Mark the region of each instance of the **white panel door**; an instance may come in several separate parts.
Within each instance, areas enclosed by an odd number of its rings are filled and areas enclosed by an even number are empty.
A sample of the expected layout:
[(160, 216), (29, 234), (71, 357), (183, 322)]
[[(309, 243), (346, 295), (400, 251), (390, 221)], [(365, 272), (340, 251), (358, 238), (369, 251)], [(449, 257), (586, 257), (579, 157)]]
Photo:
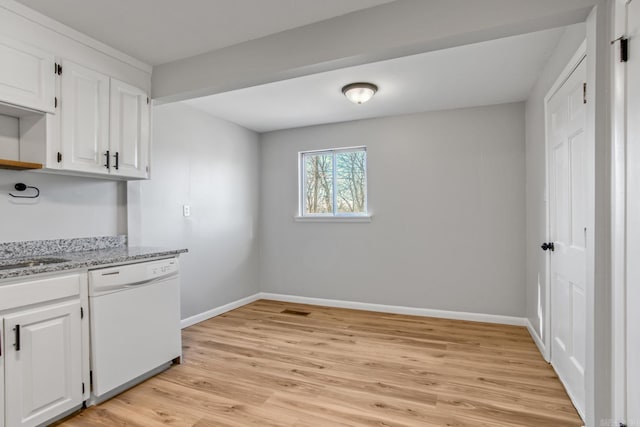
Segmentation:
[(629, 55), (626, 72), (627, 84), (626, 92), (627, 156), (627, 210), (626, 217), (627, 221), (626, 286), (626, 326), (627, 330), (626, 345), (627, 375), (626, 381), (627, 403), (627, 425), (632, 426), (640, 426), (640, 313), (640, 264), (638, 260), (640, 253), (640, 0), (634, 0), (627, 5), (627, 19), (629, 43)]
[(111, 82), (110, 113), (110, 143), (112, 159), (111, 170), (112, 174), (128, 177), (146, 178), (148, 174), (147, 168), (149, 145), (149, 107), (147, 94), (140, 89), (112, 78)]
[(585, 134), (586, 120), (586, 106), (584, 102), (584, 84), (586, 80), (586, 62), (584, 59), (557, 92), (548, 100), (547, 109), (550, 227), (550, 236), (555, 248), (550, 253), (551, 313), (551, 362), (578, 410), (584, 418), (585, 400), (586, 306), (586, 243), (587, 181), (586, 171), (587, 151)]
[(55, 113), (54, 99), (55, 95), (55, 70), (54, 55), (40, 50), (31, 46), (4, 36), (0, 36), (0, 83), (0, 102), (7, 103), (31, 109), (48, 112)]
[(109, 148), (109, 77), (69, 61), (64, 61), (61, 85), (61, 138), (63, 153), (62, 168), (66, 170), (100, 173), (104, 174), (109, 173), (109, 168), (105, 166), (110, 159), (108, 155)]
[(79, 300), (38, 308), (5, 316), (6, 370), (6, 426), (17, 427), (36, 426), (81, 404), (82, 398), (81, 321)]

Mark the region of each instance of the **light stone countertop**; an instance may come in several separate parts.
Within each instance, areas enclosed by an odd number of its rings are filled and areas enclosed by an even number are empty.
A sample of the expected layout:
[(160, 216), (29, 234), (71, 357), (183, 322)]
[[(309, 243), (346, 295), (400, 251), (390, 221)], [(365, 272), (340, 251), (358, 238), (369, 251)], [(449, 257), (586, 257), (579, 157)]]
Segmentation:
[[(185, 249), (172, 249), (152, 247), (129, 247), (123, 240), (120, 246), (112, 247), (102, 247), (98, 249), (68, 252), (40, 251), (36, 250), (32, 251), (15, 252), (16, 256), (0, 258), (0, 267), (17, 263), (28, 260), (36, 260), (40, 258), (58, 258), (65, 259), (65, 262), (56, 263), (9, 269), (0, 270), (0, 280), (16, 278), (45, 273), (52, 273), (72, 270), (97, 268), (107, 266), (133, 263), (146, 260), (175, 256), (189, 251)], [(90, 245), (84, 246), (89, 249)], [(46, 243), (52, 241), (41, 241)], [(31, 243), (30, 247), (35, 246)]]

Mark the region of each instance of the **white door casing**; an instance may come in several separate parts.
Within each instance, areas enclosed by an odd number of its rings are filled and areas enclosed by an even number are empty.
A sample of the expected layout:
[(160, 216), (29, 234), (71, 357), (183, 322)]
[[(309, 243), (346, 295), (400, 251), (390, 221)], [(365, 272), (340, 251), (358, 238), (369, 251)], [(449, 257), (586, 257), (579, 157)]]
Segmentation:
[(626, 273), (626, 384), (626, 418), (628, 426), (640, 427), (640, 366), (639, 362), (640, 352), (640, 297), (640, 265), (637, 260), (640, 255), (640, 1), (635, 0), (627, 3), (627, 36), (629, 40), (629, 53), (626, 65), (626, 168)]
[(63, 169), (68, 170), (105, 174), (109, 174), (109, 170), (105, 166), (107, 159), (106, 154), (109, 148), (109, 77), (69, 61), (63, 61), (63, 71), (61, 85), (61, 137), (63, 153)]
[(546, 108), (549, 187), (549, 236), (556, 249), (550, 252), (550, 350), (551, 362), (581, 416), (585, 417), (586, 318), (587, 314), (586, 289), (587, 183), (587, 155), (585, 90), (586, 78), (586, 62), (584, 58), (558, 90), (547, 100)]
[[(12, 391), (5, 396), (6, 400), (5, 420), (7, 425), (13, 427), (36, 426), (66, 411), (78, 406), (82, 403), (82, 382), (80, 301), (78, 300), (28, 310), (4, 316), (5, 338), (6, 389)], [(17, 339), (16, 326), (19, 326), (20, 348), (16, 349)]]

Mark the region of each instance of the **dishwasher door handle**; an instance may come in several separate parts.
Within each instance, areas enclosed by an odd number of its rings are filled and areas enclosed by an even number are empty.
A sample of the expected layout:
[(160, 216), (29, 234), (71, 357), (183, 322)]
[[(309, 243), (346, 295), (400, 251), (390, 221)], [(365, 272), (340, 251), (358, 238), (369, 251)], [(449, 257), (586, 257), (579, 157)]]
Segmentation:
[(142, 287), (178, 277), (178, 273), (172, 273), (166, 275), (149, 279), (142, 280), (137, 282), (133, 282), (114, 285), (110, 286), (100, 287), (96, 289), (90, 290), (90, 296), (97, 297), (101, 295), (111, 294), (116, 292), (120, 292)]
[(158, 277), (152, 279), (148, 279), (141, 281), (136, 282), (128, 283), (121, 287), (125, 289), (130, 288), (134, 288), (148, 285), (163, 281), (164, 281), (173, 277), (177, 277), (177, 274), (173, 273), (170, 274)]

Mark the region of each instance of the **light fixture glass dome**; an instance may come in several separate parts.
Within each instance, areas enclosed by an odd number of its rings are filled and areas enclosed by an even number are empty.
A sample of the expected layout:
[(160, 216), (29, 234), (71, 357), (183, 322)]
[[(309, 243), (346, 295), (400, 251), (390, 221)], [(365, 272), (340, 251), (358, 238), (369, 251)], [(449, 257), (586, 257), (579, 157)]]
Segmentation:
[(370, 100), (377, 91), (377, 86), (373, 84), (369, 83), (353, 83), (347, 85), (342, 88), (342, 92), (346, 97), (350, 101), (356, 104), (361, 104), (366, 102)]

